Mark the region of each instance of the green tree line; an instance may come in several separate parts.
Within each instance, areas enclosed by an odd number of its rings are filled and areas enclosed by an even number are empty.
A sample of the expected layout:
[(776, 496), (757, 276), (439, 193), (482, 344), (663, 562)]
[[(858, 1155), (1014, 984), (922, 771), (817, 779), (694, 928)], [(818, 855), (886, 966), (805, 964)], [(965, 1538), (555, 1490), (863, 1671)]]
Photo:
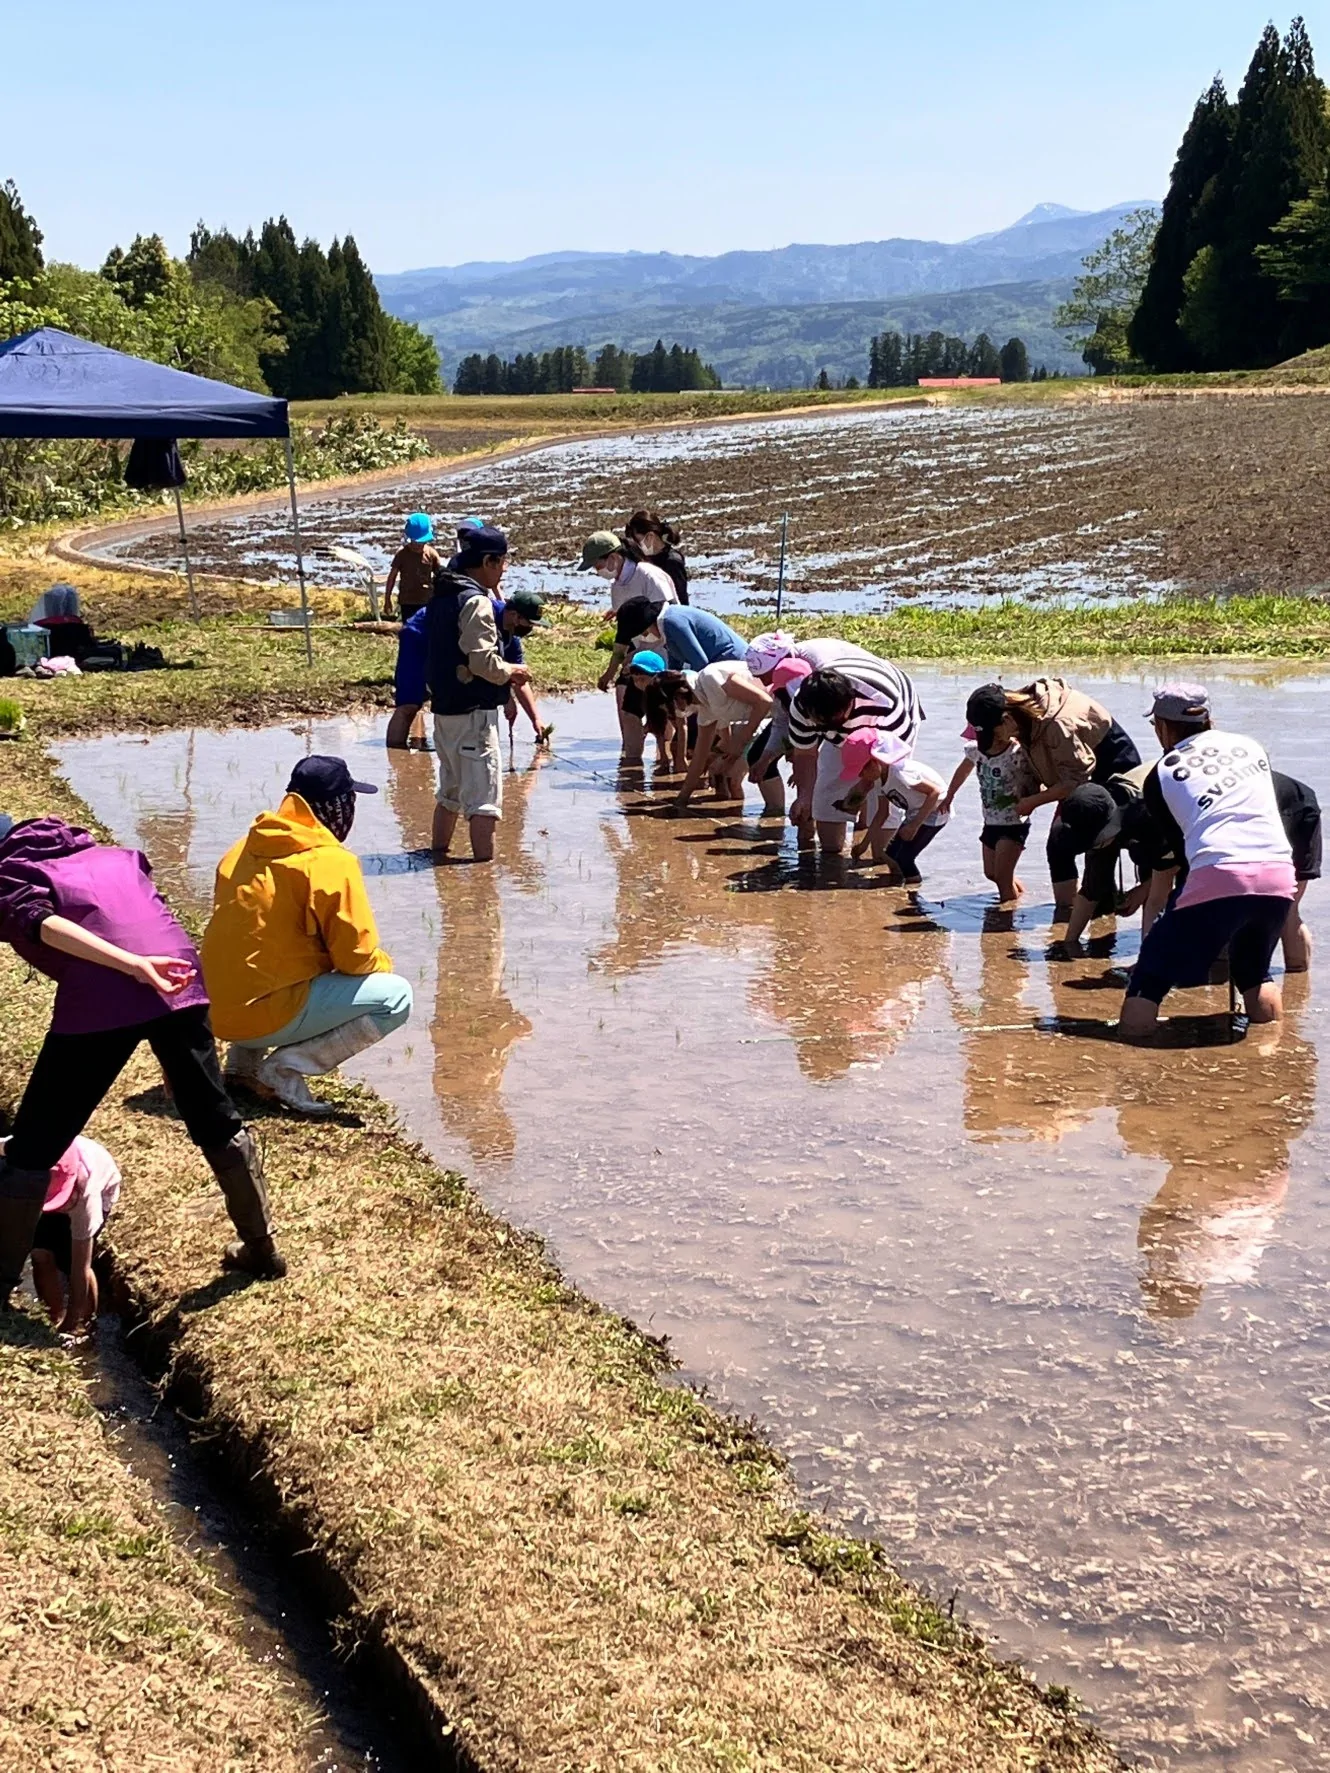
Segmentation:
[(1199, 98), (1181, 143), (1161, 212), (1138, 211), (1090, 258), (1057, 320), (1074, 334), (1090, 367), (1100, 374), (1141, 369), (1171, 373), (1265, 367), (1330, 342), (1330, 97), (1317, 72), (1305, 22), (1296, 18), (1282, 39), (1272, 24), (1264, 30), (1235, 100), (1218, 77)]
[(872, 387), (914, 386), (921, 378), (944, 377), (974, 377), (999, 378), (1005, 382), (1029, 381), (1032, 377), (1028, 351), (1022, 339), (1012, 338), (1000, 349), (986, 333), (980, 333), (973, 343), (934, 330), (926, 334), (886, 331), (871, 338), (867, 386)]
[(43, 259), (41, 233), (11, 181), (0, 187), (0, 338), (47, 325), (195, 373), (295, 399), (370, 392), (436, 392), (440, 388), (438, 354), (432, 340), (415, 327), (386, 314), (352, 237), (334, 240), (327, 253), (312, 239), (299, 245), (285, 217), (265, 224), (258, 237), (196, 227), (186, 260), (173, 260), (159, 235), (138, 235), (127, 248), (116, 246), (97, 273)]
[(636, 354), (607, 343), (592, 361), (582, 346), (562, 346), (539, 354), (525, 353), (506, 361), (496, 353), (468, 355), (461, 361), (454, 382), (455, 395), (535, 394), (566, 393), (591, 385), (621, 392), (680, 392), (719, 388), (722, 380), (712, 366), (703, 363), (698, 352), (676, 343), (667, 348), (659, 339), (652, 351)]

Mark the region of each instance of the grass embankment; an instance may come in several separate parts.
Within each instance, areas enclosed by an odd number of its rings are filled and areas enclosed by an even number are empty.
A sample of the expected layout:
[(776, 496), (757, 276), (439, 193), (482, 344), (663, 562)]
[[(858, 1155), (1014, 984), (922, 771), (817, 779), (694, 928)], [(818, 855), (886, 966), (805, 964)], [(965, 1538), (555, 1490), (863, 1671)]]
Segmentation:
[[(40, 1323), (23, 1317), (0, 1327), (0, 1764), (12, 1770), (175, 1769), (182, 1773), (301, 1773), (311, 1765), (306, 1739), (316, 1719), (299, 1705), (279, 1673), (248, 1649), (232, 1605), (200, 1559), (187, 1553), (167, 1530), (146, 1483), (127, 1469), (85, 1391), (78, 1367)], [(11, 1017), (19, 981), (12, 968), (4, 979), (6, 1061), (16, 1062)]]
[[(276, 1286), (247, 1286), (215, 1268), (226, 1228), (219, 1200), (146, 1059), (138, 1058), (111, 1094), (91, 1129), (118, 1154), (127, 1187), (110, 1235), (121, 1279), (172, 1348), (174, 1364), (214, 1435), (277, 1494), (283, 1516), (346, 1587), (352, 1635), (387, 1647), (480, 1768), (513, 1770), (830, 1769), (1105, 1769), (1118, 1765), (1109, 1748), (1075, 1722), (1061, 1693), (1044, 1695), (894, 1573), (884, 1553), (801, 1514), (781, 1460), (757, 1437), (670, 1382), (661, 1349), (566, 1286), (538, 1249), (488, 1214), (458, 1176), (438, 1172), (372, 1096), (333, 1086), (345, 1116), (315, 1127), (256, 1109), (291, 1276)], [(294, 701), (333, 710), (362, 696), (365, 647), (390, 669), (391, 643), (359, 636), (320, 636), (321, 663), (312, 681), (292, 651), (275, 652), (236, 685), (228, 674), (255, 640), (219, 623), (195, 637), (196, 671), (16, 686), (33, 715), (27, 740), (0, 746), (0, 807), (88, 819), (55, 775), (41, 742), (47, 733), (186, 718), (266, 718)], [(14, 1104), (49, 1017), (49, 989), (0, 949), (0, 1108)], [(37, 1431), (28, 1395), (11, 1392), (1, 1464), (7, 1485), (34, 1469), (32, 1510), (61, 1510), (59, 1483), (19, 1457)], [(90, 1639), (87, 1692), (115, 1680), (125, 1646)], [(85, 1592), (97, 1592), (101, 1554), (94, 1535), (73, 1547)], [(152, 1605), (147, 1568), (121, 1561), (127, 1605)], [(50, 1352), (49, 1369), (77, 1397), (74, 1369)], [(111, 588), (91, 598), (95, 618), (111, 627)], [(38, 1553), (24, 1549), (21, 1582), (41, 1581)], [(170, 652), (186, 628), (176, 622), (156, 634)], [(198, 1672), (198, 1711), (213, 1692)], [(280, 1745), (263, 1765), (283, 1768)]]

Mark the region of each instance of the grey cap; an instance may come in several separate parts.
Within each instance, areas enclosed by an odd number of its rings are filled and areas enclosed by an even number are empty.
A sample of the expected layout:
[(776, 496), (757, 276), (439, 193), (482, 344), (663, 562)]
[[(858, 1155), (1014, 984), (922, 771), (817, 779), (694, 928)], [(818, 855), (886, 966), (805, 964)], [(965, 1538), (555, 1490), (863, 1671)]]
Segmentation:
[(1210, 719), (1211, 713), (1209, 693), (1203, 686), (1182, 682), (1174, 682), (1162, 686), (1154, 692), (1153, 705), (1145, 718), (1162, 719), (1170, 722), (1187, 723)]

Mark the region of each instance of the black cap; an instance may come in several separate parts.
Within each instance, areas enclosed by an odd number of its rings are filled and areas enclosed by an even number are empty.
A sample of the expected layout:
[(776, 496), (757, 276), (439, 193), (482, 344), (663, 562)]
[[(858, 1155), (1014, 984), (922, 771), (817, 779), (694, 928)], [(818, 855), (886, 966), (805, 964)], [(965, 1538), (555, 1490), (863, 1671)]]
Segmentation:
[(342, 797), (353, 792), (357, 794), (376, 794), (378, 790), (376, 786), (353, 780), (345, 762), (340, 758), (324, 756), (312, 756), (301, 761), (293, 770), (286, 792), (297, 794), (309, 802), (324, 802)]
[(1059, 814), (1062, 823), (1074, 840), (1079, 851), (1102, 848), (1117, 836), (1121, 826), (1121, 810), (1108, 788), (1093, 783), (1081, 785), (1060, 802)]
[(997, 726), (1004, 717), (1007, 710), (1006, 692), (1001, 684), (991, 683), (982, 686), (971, 693), (966, 705), (966, 717), (968, 722), (978, 730), (991, 729)]
[(616, 625), (616, 644), (626, 645), (657, 622), (662, 606), (645, 597), (636, 597), (625, 602), (617, 612)]

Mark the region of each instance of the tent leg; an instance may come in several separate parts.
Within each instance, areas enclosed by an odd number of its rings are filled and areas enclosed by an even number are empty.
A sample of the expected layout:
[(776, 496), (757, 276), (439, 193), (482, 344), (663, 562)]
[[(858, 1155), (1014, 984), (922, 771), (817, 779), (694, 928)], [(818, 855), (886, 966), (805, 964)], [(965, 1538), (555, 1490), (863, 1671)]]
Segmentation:
[(291, 511), (299, 580), (307, 660), (307, 664), (313, 665), (312, 637), (309, 606), (298, 510), (292, 441), (288, 435), (285, 441), (285, 452), (288, 476)]
[(186, 529), (179, 486), (173, 488), (177, 511), (178, 521), (188, 587), (191, 616), (196, 623), (201, 619), (188, 548)]

